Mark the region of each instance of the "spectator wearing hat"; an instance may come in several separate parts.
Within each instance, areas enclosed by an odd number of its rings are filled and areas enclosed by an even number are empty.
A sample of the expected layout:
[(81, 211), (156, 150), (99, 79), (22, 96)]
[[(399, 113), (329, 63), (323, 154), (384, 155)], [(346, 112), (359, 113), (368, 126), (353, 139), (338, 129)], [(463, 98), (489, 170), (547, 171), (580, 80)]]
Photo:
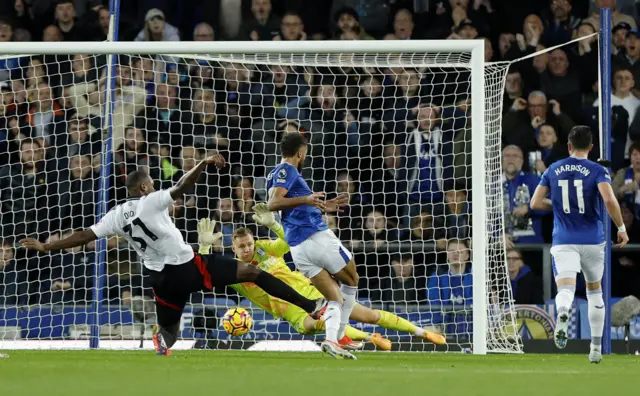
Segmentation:
[[(471, 20), (465, 20), (459, 24), (455, 32), (455, 35), (459, 36), (460, 39), (464, 39), (471, 40), (478, 38), (479, 34), (478, 29)], [(450, 38), (457, 38), (459, 37), (454, 37), (450, 36)]]
[(262, 40), (271, 40), (279, 34), (281, 22), (280, 18), (272, 12), (272, 4), (271, 0), (251, 0), (251, 14), (250, 19), (242, 22), (243, 32), (241, 35), (241, 39), (247, 40), (248, 39), (255, 41)]
[(632, 73), (635, 81), (634, 90), (635, 95), (640, 97), (640, 61), (640, 42), (639, 38), (640, 34), (637, 29), (630, 29), (627, 33), (624, 45), (624, 49), (619, 51), (612, 61), (613, 70), (622, 69), (629, 69)]
[(345, 7), (338, 10), (334, 16), (338, 29), (334, 35), (334, 39), (341, 40), (373, 40), (374, 38), (365, 31), (360, 24), (358, 13), (353, 8)]
[(543, 14), (543, 21), (544, 29), (541, 41), (545, 46), (549, 47), (563, 44), (571, 40), (580, 23), (580, 18), (571, 15), (573, 0), (552, 0), (549, 10)]
[(152, 8), (146, 13), (145, 20), (145, 25), (135, 38), (135, 41), (180, 41), (180, 34), (178, 29), (170, 24), (166, 23), (164, 13), (160, 9)]
[(626, 38), (628, 33), (633, 29), (629, 24), (623, 22), (616, 25), (612, 30), (614, 48), (613, 46), (612, 52), (614, 56), (619, 54), (620, 52), (624, 50)]

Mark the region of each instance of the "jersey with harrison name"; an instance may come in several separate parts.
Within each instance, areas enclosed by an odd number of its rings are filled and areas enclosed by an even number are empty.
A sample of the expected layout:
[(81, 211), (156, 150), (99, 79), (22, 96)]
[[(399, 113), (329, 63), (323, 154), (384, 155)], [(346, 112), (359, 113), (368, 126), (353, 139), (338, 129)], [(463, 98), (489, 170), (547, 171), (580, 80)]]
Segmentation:
[[(291, 209), (285, 209), (281, 211), (281, 221), (285, 231), (285, 238), (287, 243), (291, 246), (296, 246), (303, 242), (316, 232), (328, 229), (327, 225), (324, 221), (321, 211), (317, 208), (309, 205), (302, 205)], [(287, 192), (284, 198), (292, 198), (313, 195), (305, 180), (294, 166), (288, 163), (281, 163), (268, 174), (267, 181), (267, 187), (268, 195), (271, 196), (273, 188), (278, 187), (286, 188)]]
[(190, 261), (194, 256), (194, 251), (184, 240), (182, 235), (171, 220), (168, 213), (168, 208), (174, 201), (168, 190), (161, 190), (142, 197), (130, 198), (124, 203), (117, 205), (103, 217), (99, 223), (95, 224), (91, 228), (98, 238), (113, 235), (117, 235), (128, 241), (140, 257), (145, 267), (155, 271), (162, 271), (165, 265), (179, 265)]
[(539, 184), (549, 188), (552, 202), (554, 216), (553, 245), (577, 244), (588, 245), (604, 243), (605, 239), (603, 226), (602, 201), (598, 186), (602, 182), (611, 183), (610, 175), (604, 167), (590, 160), (570, 157), (554, 163), (545, 171)]

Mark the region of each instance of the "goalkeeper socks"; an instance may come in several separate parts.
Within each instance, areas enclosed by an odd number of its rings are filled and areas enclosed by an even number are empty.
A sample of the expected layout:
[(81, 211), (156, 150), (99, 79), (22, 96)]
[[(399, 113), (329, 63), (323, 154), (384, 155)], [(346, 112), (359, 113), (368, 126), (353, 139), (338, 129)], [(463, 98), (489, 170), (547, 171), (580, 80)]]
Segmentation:
[(261, 288), (268, 294), (272, 296), (293, 304), (303, 309), (308, 313), (312, 313), (316, 307), (315, 301), (305, 298), (288, 285), (281, 280), (262, 270), (253, 283), (254, 283)]
[(340, 321), (342, 310), (342, 304), (336, 301), (329, 301), (326, 309), (324, 315), (325, 329), (326, 339), (333, 342), (338, 343), (338, 332), (340, 325)]
[(345, 335), (351, 339), (357, 341), (367, 341), (370, 335), (367, 333), (357, 329), (350, 326), (347, 326), (345, 330)]
[(354, 307), (356, 303), (357, 287), (342, 284), (340, 288), (341, 293), (344, 301), (340, 318), (340, 324), (338, 332), (338, 339), (341, 339), (345, 334), (345, 329), (349, 324), (349, 320)]
[(603, 327), (604, 329), (605, 314), (604, 303), (601, 289), (595, 290), (587, 290), (588, 310), (588, 317), (591, 333), (591, 350), (595, 349), (600, 350), (602, 341)]
[(407, 320), (389, 312), (380, 310), (376, 310), (380, 317), (376, 324), (387, 329), (410, 333), (410, 334), (421, 337), (424, 335), (424, 329), (416, 326)]
[(571, 305), (572, 305), (575, 293), (575, 286), (573, 285), (558, 286), (558, 292), (555, 299), (556, 307), (558, 315), (559, 316), (564, 314), (568, 315)]

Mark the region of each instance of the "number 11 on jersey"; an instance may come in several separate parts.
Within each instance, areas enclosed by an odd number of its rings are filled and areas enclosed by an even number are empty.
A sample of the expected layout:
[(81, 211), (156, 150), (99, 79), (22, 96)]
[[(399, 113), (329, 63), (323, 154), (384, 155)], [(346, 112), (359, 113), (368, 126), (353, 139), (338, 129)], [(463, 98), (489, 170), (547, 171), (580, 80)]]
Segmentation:
[[(564, 213), (568, 214), (570, 213), (569, 184), (569, 180), (558, 180), (558, 184), (562, 191), (562, 201), (563, 209)], [(585, 214), (585, 209), (583, 191), (583, 181), (578, 179), (573, 181), (573, 185), (576, 191), (576, 195), (578, 208), (580, 214)]]

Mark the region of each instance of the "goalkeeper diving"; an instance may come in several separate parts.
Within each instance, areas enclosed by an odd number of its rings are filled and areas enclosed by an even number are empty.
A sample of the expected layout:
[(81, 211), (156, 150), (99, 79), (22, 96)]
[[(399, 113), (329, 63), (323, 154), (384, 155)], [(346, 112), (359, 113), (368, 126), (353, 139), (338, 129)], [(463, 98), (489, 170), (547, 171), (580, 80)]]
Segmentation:
[[(265, 226), (277, 234), (279, 239), (255, 240), (252, 232), (246, 228), (238, 228), (232, 235), (232, 248), (238, 259), (244, 262), (255, 265), (286, 283), (299, 293), (310, 299), (323, 298), (321, 294), (302, 273), (290, 269), (282, 258), (290, 249), (284, 238), (283, 226), (278, 223), (266, 204), (259, 204), (253, 207), (254, 213), (253, 218), (257, 224)], [(283, 318), (299, 333), (304, 335), (325, 332), (324, 319), (315, 320), (301, 308), (270, 295), (253, 283), (247, 282), (230, 286), (238, 293), (276, 318)], [(373, 324), (392, 330), (406, 332), (435, 344), (446, 344), (446, 340), (442, 335), (425, 330), (394, 314), (386, 311), (369, 309), (357, 303), (349, 318), (361, 323)], [(339, 342), (344, 349), (353, 350), (361, 349), (364, 341), (371, 342), (382, 350), (391, 350), (391, 342), (376, 333), (367, 333), (349, 326), (345, 330), (345, 337)], [(199, 254), (208, 254), (211, 247), (220, 236), (213, 233), (215, 223), (208, 219), (201, 219), (198, 225)]]

